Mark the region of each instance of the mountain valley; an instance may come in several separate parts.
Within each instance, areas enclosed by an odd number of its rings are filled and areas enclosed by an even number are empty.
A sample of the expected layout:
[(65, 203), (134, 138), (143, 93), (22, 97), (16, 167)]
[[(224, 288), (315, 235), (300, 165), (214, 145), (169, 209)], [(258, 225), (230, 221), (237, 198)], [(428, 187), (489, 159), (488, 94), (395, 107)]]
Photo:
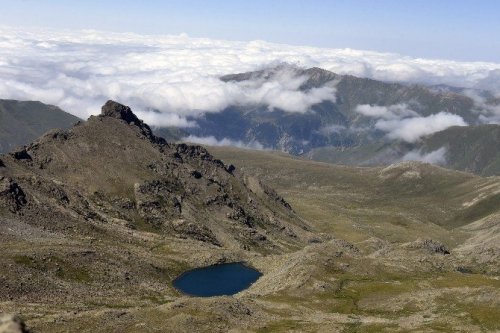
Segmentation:
[[(20, 313), (31, 329), (42, 332), (249, 331), (262, 332), (317, 331), (368, 332), (452, 331), (480, 332), (497, 330), (500, 307), (499, 255), (500, 179), (451, 170), (419, 162), (406, 162), (380, 167), (349, 167), (309, 161), (282, 153), (224, 147), (208, 147), (169, 143), (156, 135), (125, 106), (109, 100), (98, 115), (67, 130), (52, 130), (27, 146), (0, 156), (0, 226), (1, 266), (9, 268), (0, 275), (0, 308), (7, 313)], [(173, 287), (172, 281), (187, 269), (227, 262), (246, 262), (264, 275), (248, 289), (233, 296), (200, 298), (183, 295)]]

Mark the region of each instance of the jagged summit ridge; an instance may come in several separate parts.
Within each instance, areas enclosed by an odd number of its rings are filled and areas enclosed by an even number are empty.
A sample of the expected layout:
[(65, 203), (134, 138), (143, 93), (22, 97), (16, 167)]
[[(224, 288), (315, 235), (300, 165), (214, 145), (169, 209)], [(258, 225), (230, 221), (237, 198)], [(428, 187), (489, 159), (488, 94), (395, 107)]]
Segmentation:
[(132, 111), (130, 107), (117, 102), (112, 100), (108, 100), (101, 108), (101, 116), (111, 117), (123, 120), (129, 123), (133, 123), (138, 126), (144, 124)]
[(163, 138), (155, 136), (152, 131), (151, 128), (134, 114), (130, 107), (120, 103), (112, 100), (108, 100), (101, 108), (101, 113), (99, 117), (103, 118), (107, 117), (114, 118), (124, 121), (130, 125), (134, 125), (140, 128), (143, 135), (147, 137), (151, 142), (159, 144), (165, 144), (166, 142)]

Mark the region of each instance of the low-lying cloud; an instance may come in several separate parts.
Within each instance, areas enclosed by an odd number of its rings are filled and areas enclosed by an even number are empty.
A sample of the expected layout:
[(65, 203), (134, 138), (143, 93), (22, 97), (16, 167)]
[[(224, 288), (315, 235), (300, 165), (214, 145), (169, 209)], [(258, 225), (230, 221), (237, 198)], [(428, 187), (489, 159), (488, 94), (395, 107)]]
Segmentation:
[(186, 128), (193, 127), (197, 126), (196, 122), (182, 117), (177, 114), (173, 113), (160, 112), (154, 111), (142, 111), (140, 110), (135, 112), (139, 118), (148, 124), (152, 124), (156, 127), (169, 127), (167, 126)]
[[(45, 29), (20, 29), (0, 26), (0, 98), (35, 100), (57, 105), (69, 112), (82, 118), (98, 113), (101, 105), (110, 98), (132, 106), (141, 116), (154, 125), (193, 126), (188, 117), (221, 110), (230, 105), (245, 103), (261, 103), (290, 112), (305, 112), (310, 106), (323, 100), (334, 100), (335, 86), (302, 91), (296, 90), (303, 77), (278, 77), (268, 82), (228, 83), (218, 80), (221, 75), (255, 70), (280, 61), (307, 67), (317, 66), (341, 74), (348, 74), (382, 80), (454, 85), (472, 88), (479, 87), (498, 91), (500, 79), (500, 64), (483, 62), (465, 62), (412, 58), (395, 54), (345, 49), (331, 49), (274, 44), (262, 41), (240, 42), (187, 37), (187, 35), (171, 36), (159, 36), (91, 31), (57, 31)], [(393, 129), (392, 123), (381, 123), (380, 127), (397, 136), (402, 136), (401, 132)], [(453, 123), (461, 123), (456, 119), (451, 119)], [(391, 120), (381, 116), (386, 122)]]
[[(474, 102), (475, 107), (473, 111), (479, 114), (478, 118), (481, 123), (490, 124), (500, 124), (500, 103), (489, 103), (487, 97), (479, 91), (470, 89), (464, 91), (464, 94), (472, 99)], [(491, 95), (489, 97), (491, 100)]]
[(233, 85), (237, 91), (233, 103), (237, 105), (267, 105), (270, 110), (277, 109), (292, 112), (302, 113), (306, 112), (315, 104), (325, 101), (336, 102), (336, 90), (333, 84), (307, 90), (304, 91), (299, 88), (308, 80), (307, 76), (298, 74), (297, 69), (293, 66), (280, 66), (272, 71), (268, 71), (264, 78), (253, 78), (239, 82), (229, 81), (227, 85)]
[(223, 138), (219, 140), (213, 136), (201, 137), (193, 135), (189, 135), (189, 136), (182, 138), (182, 140), (180, 141), (193, 143), (210, 146), (231, 146), (248, 149), (263, 150), (264, 146), (257, 141), (249, 143), (245, 143), (239, 140), (234, 140), (227, 138)]
[(446, 165), (446, 155), (447, 151), (446, 147), (442, 147), (434, 151), (427, 153), (423, 153), (419, 150), (414, 150), (409, 152), (403, 156), (402, 161), (418, 161), (432, 164), (441, 165)]
[(423, 118), (422, 116), (409, 118), (385, 120), (378, 120), (374, 127), (387, 133), (387, 137), (391, 139), (397, 139), (412, 143), (418, 141), (421, 137), (441, 131), (453, 126), (468, 126), (461, 116), (445, 112), (440, 112)]
[(441, 112), (424, 117), (409, 108), (407, 104), (399, 104), (389, 106), (367, 105), (358, 105), (355, 109), (356, 112), (368, 117), (378, 119), (375, 124), (375, 128), (387, 133), (387, 138), (401, 140), (412, 143), (418, 141), (421, 137), (441, 131), (453, 126), (468, 126), (461, 116), (445, 112)]
[(333, 125), (329, 125), (321, 127), (318, 131), (320, 133), (327, 136), (333, 134), (337, 134), (347, 130), (347, 127), (342, 125), (332, 124)]
[(400, 119), (406, 117), (414, 116), (418, 116), (418, 113), (412, 110), (405, 104), (398, 104), (389, 106), (385, 106), (371, 105), (366, 104), (362, 105), (358, 105), (355, 110), (357, 112), (363, 115), (368, 117), (388, 119)]

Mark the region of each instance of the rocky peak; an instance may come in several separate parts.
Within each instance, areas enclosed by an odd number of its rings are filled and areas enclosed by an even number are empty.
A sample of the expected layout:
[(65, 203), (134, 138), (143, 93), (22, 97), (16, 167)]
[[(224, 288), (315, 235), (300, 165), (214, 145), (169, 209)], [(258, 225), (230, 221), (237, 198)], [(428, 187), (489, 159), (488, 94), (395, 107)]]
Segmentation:
[(123, 120), (129, 123), (133, 123), (136, 125), (141, 125), (144, 123), (140, 120), (139, 120), (129, 107), (119, 103), (112, 100), (108, 100), (101, 108), (101, 116), (111, 117)]
[(154, 136), (150, 127), (137, 117), (132, 111), (130, 107), (117, 102), (112, 100), (108, 100), (102, 107), (100, 117), (109, 117), (118, 119), (123, 121), (129, 124), (138, 126), (142, 132), (151, 142), (155, 143), (164, 144), (166, 143), (164, 139)]
[(274, 194), (255, 185), (254, 191), (246, 184), (242, 174), (235, 172), (235, 167), (216, 159), (204, 147), (185, 144), (169, 144), (163, 139), (153, 135), (148, 125), (141, 121), (128, 106), (109, 100), (102, 108), (100, 116), (91, 116), (88, 121), (72, 128), (67, 132), (50, 132), (17, 154), (1, 156), (8, 168), (0, 169), (0, 211), (10, 216), (39, 224), (46, 224), (55, 228), (70, 223), (86, 228), (89, 222), (99, 224), (104, 222), (127, 228), (196, 241), (208, 242), (213, 246), (264, 251), (281, 251), (290, 245), (305, 242), (308, 232), (305, 224)]
[(14, 213), (27, 204), (26, 196), (20, 186), (10, 178), (0, 176), (0, 205), (7, 207), (10, 211)]

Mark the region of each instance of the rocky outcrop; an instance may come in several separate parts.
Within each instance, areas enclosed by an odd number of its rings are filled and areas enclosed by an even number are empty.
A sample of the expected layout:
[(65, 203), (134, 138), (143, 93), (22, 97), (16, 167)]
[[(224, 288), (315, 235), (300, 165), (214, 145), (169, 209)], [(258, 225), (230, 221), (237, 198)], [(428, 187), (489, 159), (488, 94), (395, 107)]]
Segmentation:
[(242, 207), (238, 206), (235, 206), (231, 212), (227, 214), (227, 217), (235, 221), (237, 221), (249, 227), (253, 227), (254, 225), (254, 218), (245, 211)]
[(108, 100), (102, 107), (101, 116), (110, 117), (116, 118), (124, 121), (130, 124), (133, 124), (137, 126), (144, 126), (144, 123), (140, 120), (136, 116), (129, 107), (111, 100)]
[(132, 111), (130, 107), (116, 102), (109, 99), (102, 107), (100, 117), (109, 117), (118, 119), (124, 121), (130, 125), (134, 125), (138, 127), (141, 131), (143, 135), (149, 139), (152, 143), (166, 144), (165, 140), (154, 135), (150, 127), (137, 117)]
[(208, 228), (202, 225), (193, 222), (189, 222), (184, 220), (177, 220), (172, 223), (173, 228), (175, 232), (179, 234), (179, 237), (184, 238), (189, 238), (205, 242), (210, 243), (217, 246), (221, 246), (221, 243), (217, 239), (213, 232)]
[(260, 186), (261, 186), (265, 194), (266, 194), (276, 202), (289, 210), (293, 210), (290, 204), (272, 188), (260, 182)]
[(229, 164), (226, 168), (227, 171), (232, 174), (236, 169), (236, 168), (233, 164)]
[(11, 153), (11, 157), (12, 156), (17, 160), (26, 160), (31, 161), (32, 159), (32, 158), (27, 151), (26, 148), (24, 148), (17, 151)]
[(181, 206), (182, 197), (175, 192), (180, 192), (182, 185), (177, 182), (160, 181), (156, 180), (154, 181), (134, 185), (134, 193), (136, 200), (136, 206), (139, 213), (146, 221), (159, 228), (164, 227), (166, 222), (181, 216), (182, 210), (182, 204)]
[(190, 160), (196, 159), (200, 159), (204, 161), (209, 161), (218, 167), (224, 168), (228, 172), (229, 172), (226, 167), (222, 161), (213, 157), (204, 147), (195, 145), (189, 145), (181, 143), (181, 144), (176, 145), (176, 153), (173, 155), (181, 161), (192, 159)]
[(450, 254), (450, 252), (445, 245), (437, 241), (430, 239), (424, 239), (422, 240), (420, 239), (416, 241), (409, 244), (409, 248), (419, 249), (423, 249), (431, 253), (446, 255)]
[(27, 200), (25, 194), (19, 185), (10, 178), (4, 177), (0, 177), (0, 207), (2, 206), (7, 207), (10, 211), (14, 213), (18, 211), (27, 204)]

